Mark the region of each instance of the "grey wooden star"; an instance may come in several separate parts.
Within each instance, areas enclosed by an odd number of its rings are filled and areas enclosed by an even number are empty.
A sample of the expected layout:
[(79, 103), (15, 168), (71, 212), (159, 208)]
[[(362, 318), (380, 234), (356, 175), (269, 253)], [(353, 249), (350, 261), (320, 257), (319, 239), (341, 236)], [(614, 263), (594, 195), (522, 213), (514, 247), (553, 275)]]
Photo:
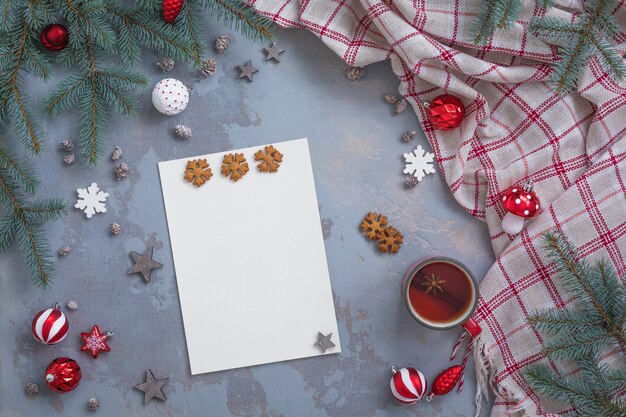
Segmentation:
[(239, 65), (239, 70), (240, 68), (241, 73), (238, 78), (242, 78), (246, 77), (249, 81), (253, 81), (253, 74), (259, 71), (258, 69), (254, 68), (250, 60), (243, 65)]
[(146, 382), (134, 385), (134, 388), (144, 392), (144, 405), (148, 403), (152, 398), (156, 398), (164, 401), (167, 399), (165, 395), (162, 390), (162, 387), (168, 382), (169, 378), (156, 379), (149, 368), (146, 373)]
[(320, 347), (322, 351), (322, 353), (325, 353), (328, 348), (336, 347), (335, 346), (335, 344), (330, 340), (332, 336), (332, 333), (329, 334), (325, 336), (320, 332), (318, 332), (318, 339), (316, 343), (313, 345)]
[(264, 48), (267, 53), (266, 61), (272, 59), (277, 60), (275, 61), (280, 62), (280, 58), (279, 55), (286, 51), (284, 50), (286, 49), (281, 49), (277, 47), (276, 46), (276, 42), (274, 42), (270, 47), (266, 47)]
[(133, 267), (128, 270), (128, 274), (139, 273), (143, 276), (143, 278), (146, 282), (150, 282), (151, 274), (151, 270), (163, 267), (161, 263), (157, 262), (152, 259), (153, 255), (153, 247), (149, 247), (143, 255), (137, 253), (133, 251), (130, 253), (135, 263)]

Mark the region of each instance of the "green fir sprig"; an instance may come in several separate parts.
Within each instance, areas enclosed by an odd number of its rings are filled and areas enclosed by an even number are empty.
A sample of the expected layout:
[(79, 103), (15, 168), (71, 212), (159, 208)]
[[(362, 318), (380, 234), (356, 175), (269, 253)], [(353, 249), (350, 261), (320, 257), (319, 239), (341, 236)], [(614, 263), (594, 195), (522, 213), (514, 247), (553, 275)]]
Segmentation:
[[(187, 0), (175, 24), (168, 24), (162, 19), (161, 0), (140, 0), (136, 2), (113, 0), (5, 0), (0, 2), (0, 130), (10, 125), (17, 139), (34, 155), (42, 151), (40, 115), (25, 92), (25, 73), (47, 82), (53, 70), (52, 58), (74, 70), (53, 89), (45, 104), (45, 110), (54, 115), (77, 108), (80, 116), (80, 153), (90, 164), (95, 164), (102, 153), (108, 119), (112, 113), (133, 116), (137, 105), (134, 93), (148, 86), (146, 76), (131, 68), (141, 57), (142, 46), (164, 56), (170, 56), (200, 66), (205, 44), (202, 14), (207, 9), (230, 27), (234, 27), (253, 39), (264, 38), (271, 39), (271, 22), (238, 0)], [(53, 198), (31, 203), (28, 195), (35, 194), (37, 181), (33, 172), (27, 168), (25, 162), (10, 155), (6, 150), (4, 143), (0, 142), (0, 207), (5, 217), (0, 217), (0, 253), (13, 243), (17, 243), (35, 282), (39, 285), (48, 285), (53, 270), (50, 251), (40, 227), (44, 222), (57, 219), (65, 210), (64, 202)], [(61, 53), (50, 54), (41, 47), (40, 34), (45, 25), (62, 20), (70, 32), (69, 45)]]
[(585, 416), (626, 417), (626, 401), (618, 396), (626, 387), (626, 364), (623, 360), (611, 367), (599, 360), (602, 352), (615, 350), (623, 359), (626, 354), (626, 289), (623, 277), (619, 277), (606, 260), (600, 260), (592, 264), (579, 257), (575, 248), (561, 234), (547, 233), (544, 237), (545, 246), (550, 258), (558, 267), (558, 277), (563, 287), (573, 298), (574, 309), (552, 310), (542, 311), (528, 317), (529, 323), (544, 336), (543, 353), (552, 360), (576, 364), (582, 371), (576, 376), (563, 375), (547, 365), (532, 365), (525, 369), (525, 376), (531, 388), (551, 399), (571, 407), (573, 415)]
[[(591, 57), (596, 56), (607, 73), (618, 82), (626, 78), (626, 65), (615, 47), (615, 36), (619, 32), (613, 14), (618, 0), (584, 0), (583, 12), (579, 14), (574, 22), (560, 18), (545, 16), (545, 12), (554, 5), (552, 0), (536, 0), (537, 8), (543, 14), (532, 19), (529, 25), (530, 32), (534, 35), (555, 43), (558, 49), (559, 60), (553, 65), (550, 81), (551, 88), (559, 95), (568, 94), (576, 89), (580, 75)], [(517, 20), (523, 5), (522, 0), (488, 0), (481, 3), (477, 17), (472, 23), (470, 31), (473, 42), (482, 45), (487, 44), (493, 37), (497, 29), (510, 29)]]

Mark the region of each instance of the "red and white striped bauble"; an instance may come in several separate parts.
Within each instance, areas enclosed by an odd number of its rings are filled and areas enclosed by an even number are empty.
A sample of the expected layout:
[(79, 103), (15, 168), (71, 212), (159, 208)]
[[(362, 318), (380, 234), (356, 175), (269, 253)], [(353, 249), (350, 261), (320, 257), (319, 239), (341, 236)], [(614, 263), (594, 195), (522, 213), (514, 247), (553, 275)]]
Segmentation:
[(34, 318), (32, 322), (32, 333), (36, 340), (44, 344), (50, 345), (59, 343), (67, 336), (69, 328), (69, 323), (65, 314), (60, 311), (58, 303), (51, 308), (40, 311)]
[(412, 367), (400, 368), (393, 366), (392, 371), (393, 374), (390, 383), (391, 391), (395, 399), (405, 404), (414, 404), (420, 401), (427, 390), (427, 383), (422, 373), (418, 370)]

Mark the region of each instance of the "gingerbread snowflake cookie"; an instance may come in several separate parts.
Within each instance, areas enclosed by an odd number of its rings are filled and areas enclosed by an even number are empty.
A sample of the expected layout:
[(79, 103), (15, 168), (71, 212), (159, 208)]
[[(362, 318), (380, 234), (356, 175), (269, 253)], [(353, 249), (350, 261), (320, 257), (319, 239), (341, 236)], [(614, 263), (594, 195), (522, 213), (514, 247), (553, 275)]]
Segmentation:
[(243, 177), (249, 170), (249, 167), (245, 157), (242, 153), (238, 153), (232, 154), (224, 155), (222, 164), (221, 171), (224, 176), (229, 177), (233, 181), (237, 181)]
[(191, 183), (196, 187), (200, 187), (210, 180), (213, 174), (211, 169), (208, 164), (206, 159), (201, 159), (195, 160), (188, 161), (186, 167), (184, 175), (184, 179)]
[(397, 253), (403, 243), (403, 235), (398, 229), (388, 224), (388, 218), (381, 214), (374, 212), (369, 212), (362, 221), (359, 226), (361, 230), (368, 239), (376, 241), (378, 249), (384, 253)]
[(261, 161), (257, 166), (260, 172), (271, 172), (269, 173), (277, 172), (281, 162), (283, 161), (283, 154), (278, 151), (274, 146), (270, 145), (265, 146), (264, 150), (260, 150), (255, 153), (255, 161)]

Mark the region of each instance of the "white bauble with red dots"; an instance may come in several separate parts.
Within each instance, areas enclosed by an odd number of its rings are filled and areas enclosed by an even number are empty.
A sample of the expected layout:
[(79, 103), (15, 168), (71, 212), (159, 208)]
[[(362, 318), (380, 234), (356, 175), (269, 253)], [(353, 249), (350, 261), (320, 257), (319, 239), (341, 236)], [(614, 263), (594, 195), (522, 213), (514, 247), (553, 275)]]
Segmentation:
[(152, 94), (152, 102), (155, 108), (161, 113), (167, 115), (175, 115), (181, 113), (187, 106), (189, 102), (189, 89), (179, 80), (172, 78), (168, 78), (160, 81), (154, 87)]

